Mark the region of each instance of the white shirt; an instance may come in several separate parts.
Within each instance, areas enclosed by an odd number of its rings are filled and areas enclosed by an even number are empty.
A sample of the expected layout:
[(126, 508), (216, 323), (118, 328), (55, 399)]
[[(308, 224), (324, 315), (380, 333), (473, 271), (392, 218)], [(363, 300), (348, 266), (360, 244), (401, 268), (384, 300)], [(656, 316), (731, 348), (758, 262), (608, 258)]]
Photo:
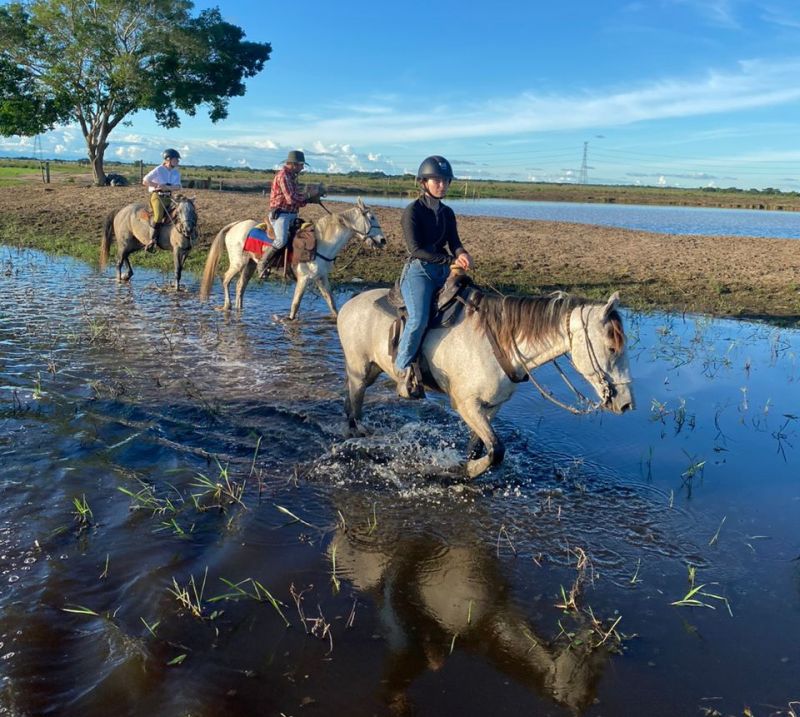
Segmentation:
[[(151, 181), (161, 185), (173, 185), (179, 189), (181, 186), (181, 178), (179, 168), (171, 169), (162, 164), (156, 167), (152, 170), (143, 178), (143, 182), (147, 182)], [(154, 186), (147, 187), (150, 193), (158, 191)]]

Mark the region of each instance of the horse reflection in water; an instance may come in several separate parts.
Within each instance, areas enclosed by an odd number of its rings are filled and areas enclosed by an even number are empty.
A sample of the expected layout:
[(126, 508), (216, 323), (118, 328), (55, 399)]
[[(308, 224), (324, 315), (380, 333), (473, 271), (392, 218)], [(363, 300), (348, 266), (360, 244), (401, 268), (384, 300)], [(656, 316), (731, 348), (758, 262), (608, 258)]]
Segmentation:
[(413, 714), (408, 692), (415, 680), (430, 671), (436, 672), (446, 663), (452, 649), (478, 655), (500, 671), (539, 694), (579, 714), (592, 703), (601, 672), (609, 657), (605, 647), (594, 647), (586, 629), (586, 639), (551, 643), (541, 638), (510, 597), (510, 586), (501, 572), (501, 565), (488, 547), (475, 538), (447, 545), (442, 538), (431, 533), (391, 539), (339, 528), (329, 546), (329, 554), (334, 551), (338, 574), (352, 581), (354, 587), (375, 597), (391, 653), (384, 673), (385, 699), (396, 714)]

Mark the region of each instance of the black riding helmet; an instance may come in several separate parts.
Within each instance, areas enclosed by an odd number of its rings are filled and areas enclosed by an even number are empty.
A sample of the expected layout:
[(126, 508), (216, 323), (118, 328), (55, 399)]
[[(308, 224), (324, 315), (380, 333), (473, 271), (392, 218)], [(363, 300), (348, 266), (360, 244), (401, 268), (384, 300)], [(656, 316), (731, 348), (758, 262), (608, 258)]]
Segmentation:
[(416, 178), (419, 181), (432, 178), (441, 178), (452, 181), (454, 177), (452, 168), (448, 160), (441, 156), (436, 155), (425, 158), (419, 167)]
[(164, 160), (172, 159), (173, 158), (180, 159), (181, 157), (180, 153), (176, 149), (168, 148), (163, 151), (162, 156)]

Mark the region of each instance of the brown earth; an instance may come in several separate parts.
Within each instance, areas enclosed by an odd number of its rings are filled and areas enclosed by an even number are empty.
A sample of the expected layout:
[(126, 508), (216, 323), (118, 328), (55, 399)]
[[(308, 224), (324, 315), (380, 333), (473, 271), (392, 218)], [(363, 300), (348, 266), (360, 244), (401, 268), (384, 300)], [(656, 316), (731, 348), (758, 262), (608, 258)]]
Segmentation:
[[(724, 316), (773, 318), (788, 323), (800, 323), (800, 244), (799, 240), (731, 237), (688, 237), (561, 222), (500, 219), (462, 216), (458, 218), (461, 239), (476, 261), (474, 280), (509, 292), (540, 293), (561, 289), (601, 299), (618, 289), (626, 306), (707, 313)], [(104, 216), (109, 212), (145, 197), (141, 187), (95, 187), (60, 185), (45, 188), (41, 186), (0, 188), (0, 231), (5, 244), (31, 246), (96, 259)], [(382, 253), (360, 251), (354, 243), (343, 254), (332, 277), (342, 283), (360, 279), (370, 283), (388, 283), (398, 276), (405, 256), (398, 209), (377, 206), (373, 208), (390, 243)], [(209, 190), (193, 190), (199, 215), (200, 241), (186, 268), (197, 270), (201, 267), (208, 246), (221, 226), (237, 219), (262, 218), (266, 211), (266, 196)], [(312, 219), (323, 215), (323, 208), (309, 205), (301, 214)], [(157, 264), (157, 259), (139, 254), (133, 258), (134, 264)], [(332, 201), (326, 204), (334, 212), (342, 206)], [(165, 252), (160, 265), (169, 266)]]

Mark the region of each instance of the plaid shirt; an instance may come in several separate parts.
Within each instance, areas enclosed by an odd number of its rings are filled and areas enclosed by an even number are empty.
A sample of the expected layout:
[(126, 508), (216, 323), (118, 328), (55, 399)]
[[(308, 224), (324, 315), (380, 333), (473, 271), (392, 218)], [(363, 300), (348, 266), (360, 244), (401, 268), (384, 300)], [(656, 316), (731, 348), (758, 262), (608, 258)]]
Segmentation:
[(276, 175), (273, 181), (270, 195), (269, 206), (270, 210), (276, 209), (280, 209), (287, 212), (297, 213), (300, 207), (304, 206), (307, 202), (305, 195), (299, 190), (296, 179), (296, 175), (291, 172), (285, 165)]

